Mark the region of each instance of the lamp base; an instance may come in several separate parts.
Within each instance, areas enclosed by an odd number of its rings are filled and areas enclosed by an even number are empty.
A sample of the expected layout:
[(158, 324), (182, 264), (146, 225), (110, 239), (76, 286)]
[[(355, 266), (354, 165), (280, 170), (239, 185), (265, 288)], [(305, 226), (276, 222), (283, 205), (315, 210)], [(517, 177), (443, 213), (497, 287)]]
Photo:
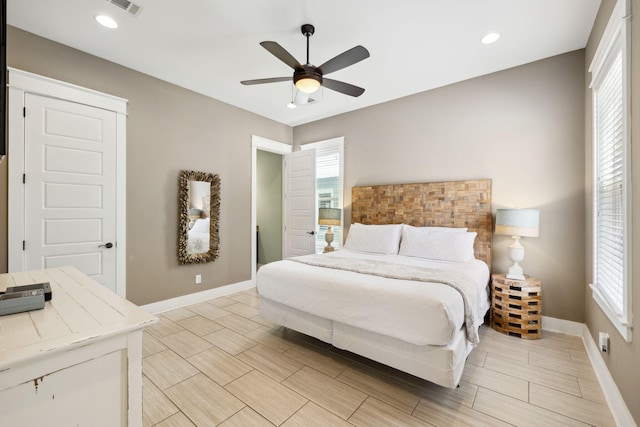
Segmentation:
[(506, 276), (507, 279), (518, 280), (522, 280), (522, 281), (526, 280), (526, 278), (523, 273), (523, 270), (519, 265), (515, 264), (510, 267), (508, 272)]
[(513, 240), (512, 244), (508, 248), (509, 258), (513, 263), (509, 269), (508, 273), (506, 277), (513, 280), (525, 280), (522, 267), (518, 264), (524, 259), (525, 250), (520, 243), (520, 236), (512, 236)]
[(327, 244), (324, 249), (323, 253), (331, 252), (335, 250), (334, 249), (331, 245), (332, 241), (333, 243), (334, 235), (332, 230), (332, 226), (329, 225), (325, 234), (325, 240)]

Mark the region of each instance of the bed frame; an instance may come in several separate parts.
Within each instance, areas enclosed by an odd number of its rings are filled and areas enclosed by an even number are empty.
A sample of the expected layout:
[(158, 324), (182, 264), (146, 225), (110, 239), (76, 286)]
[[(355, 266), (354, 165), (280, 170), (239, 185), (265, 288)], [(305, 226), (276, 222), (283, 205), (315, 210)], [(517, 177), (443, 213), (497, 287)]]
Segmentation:
[[(492, 220), (491, 203), (491, 180), (482, 180), (356, 187), (352, 188), (352, 200), (351, 223), (374, 224), (394, 224), (402, 223), (418, 226), (432, 226), (465, 227), (478, 233), (474, 247), (476, 257), (491, 265)], [(338, 348), (352, 352), (416, 376), (446, 387), (455, 388), (459, 383), (467, 356), (473, 348), (462, 328), (451, 341), (445, 346), (416, 345), (323, 318), (262, 298), (261, 303), (261, 315), (267, 320), (322, 340)]]

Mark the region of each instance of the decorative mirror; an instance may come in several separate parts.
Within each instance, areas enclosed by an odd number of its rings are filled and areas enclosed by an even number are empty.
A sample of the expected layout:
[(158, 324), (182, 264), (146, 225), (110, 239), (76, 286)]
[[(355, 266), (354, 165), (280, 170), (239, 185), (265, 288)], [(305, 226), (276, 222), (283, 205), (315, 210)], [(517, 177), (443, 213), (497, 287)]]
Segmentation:
[(216, 174), (192, 171), (180, 171), (179, 183), (180, 187), (179, 198), (178, 258), (180, 265), (196, 263), (203, 263), (215, 260), (219, 255), (219, 222), (220, 200), (220, 177)]

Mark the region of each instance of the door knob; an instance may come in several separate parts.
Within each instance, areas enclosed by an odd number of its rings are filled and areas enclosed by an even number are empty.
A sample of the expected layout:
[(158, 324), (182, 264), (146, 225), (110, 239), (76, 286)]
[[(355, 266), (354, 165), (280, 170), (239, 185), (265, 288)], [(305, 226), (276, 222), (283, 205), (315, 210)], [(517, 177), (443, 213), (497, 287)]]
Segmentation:
[(97, 246), (100, 247), (104, 247), (108, 249), (112, 248), (113, 246), (114, 245), (111, 242)]
[(310, 231), (308, 232), (306, 233), (313, 236), (314, 234), (315, 236), (315, 231)]

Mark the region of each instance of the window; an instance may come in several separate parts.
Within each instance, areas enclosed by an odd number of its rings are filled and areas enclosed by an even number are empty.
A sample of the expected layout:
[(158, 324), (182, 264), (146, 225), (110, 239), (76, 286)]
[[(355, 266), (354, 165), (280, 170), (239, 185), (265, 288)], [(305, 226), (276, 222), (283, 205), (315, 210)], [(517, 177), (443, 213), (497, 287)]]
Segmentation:
[[(338, 208), (342, 209), (343, 195), (342, 197), (343, 177), (344, 138), (338, 138), (330, 140), (314, 143), (306, 144), (300, 148), (305, 149), (316, 148), (316, 196), (318, 208)], [(321, 225), (317, 225), (316, 236), (316, 253), (323, 252), (326, 245), (325, 234), (327, 230), (327, 226)], [(342, 226), (333, 226), (334, 239), (332, 245), (336, 250), (342, 246)]]
[(627, 0), (619, 0), (597, 50), (590, 68), (592, 74), (593, 124), (594, 193), (593, 210), (594, 225), (593, 234), (593, 297), (626, 340), (631, 341), (631, 249), (630, 150), (628, 119), (629, 113), (629, 96)]

